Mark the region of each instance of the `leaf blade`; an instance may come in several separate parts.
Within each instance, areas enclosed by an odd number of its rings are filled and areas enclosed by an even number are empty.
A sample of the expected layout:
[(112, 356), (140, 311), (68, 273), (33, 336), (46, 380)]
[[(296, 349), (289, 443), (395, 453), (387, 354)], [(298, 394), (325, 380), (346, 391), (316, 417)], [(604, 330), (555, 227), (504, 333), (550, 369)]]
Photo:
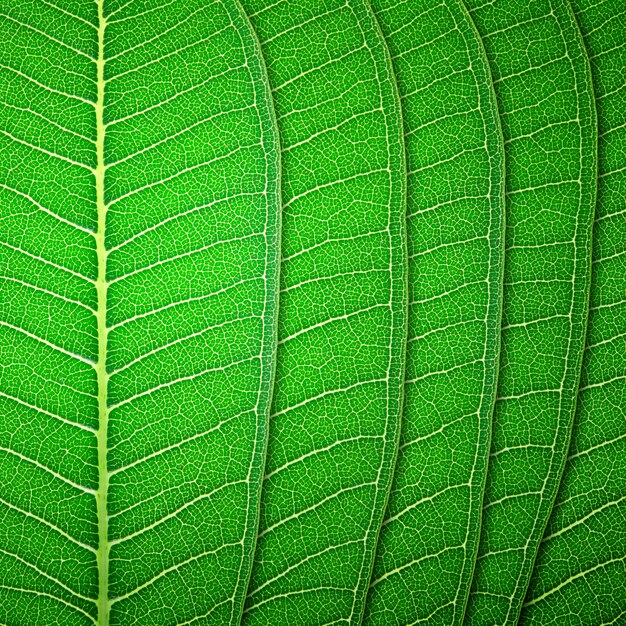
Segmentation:
[(487, 5), (471, 1), (466, 3), (483, 40), (492, 69), (505, 141), (507, 165), (507, 230), (501, 364), (480, 548), (465, 621), (469, 624), (513, 623), (517, 620), (540, 540), (551, 509), (562, 472), (570, 435), (584, 341), (590, 273), (590, 250), (596, 175), (595, 115), (589, 70), (582, 43), (571, 12), (562, 3), (538, 2), (530, 6), (514, 1), (501, 1)]
[(256, 2), (243, 3), (261, 40), (275, 100), (283, 152), (283, 251), (277, 368), (259, 538), (243, 623), (298, 623), (359, 622), (397, 443), (404, 362), (406, 284), (404, 218), (404, 164), (399, 105), (384, 44), (366, 2), (328, 2), (315, 5)]
[(626, 114), (619, 94), (625, 83), (623, 73), (626, 57), (623, 51), (621, 33), (626, 25), (626, 12), (616, 4), (576, 1), (571, 3), (590, 58), (597, 106), (599, 139), (599, 179), (594, 236), (592, 283), (587, 338), (573, 434), (565, 470), (552, 514), (543, 538), (519, 623), (545, 623), (567, 614), (571, 624), (618, 623), (624, 618), (624, 599), (626, 547), (621, 529), (625, 526), (624, 408), (624, 296), (626, 288), (623, 258), (625, 237), (623, 228), (624, 172), (619, 173), (619, 154), (626, 144), (623, 130)]
[[(259, 47), (242, 9), (233, 1), (158, 4), (151, 2), (98, 4), (61, 9), (46, 2), (7, 8), (0, 35), (12, 43), (3, 47), (3, 126), (14, 134), (11, 154), (28, 156), (17, 180), (6, 166), (3, 171), (2, 269), (13, 297), (2, 301), (2, 402), (10, 417), (0, 434), (7, 447), (2, 472), (19, 462), (25, 478), (3, 493), (3, 515), (14, 520), (2, 535), (2, 559), (13, 562), (0, 584), (2, 622), (11, 623), (74, 624), (151, 624), (155, 621), (237, 623), (242, 608), (255, 538), (272, 378), (277, 314), (279, 217), (279, 149), (272, 104)], [(39, 67), (24, 51), (46, 40), (46, 61)], [(232, 94), (229, 106), (219, 98), (226, 91)], [(30, 110), (19, 96), (28, 89)]]
[(373, 5), (394, 62), (403, 108), (408, 164), (408, 223), (410, 304), (408, 363), (403, 429), (393, 488), (380, 539), (366, 610), (365, 624), (406, 624), (428, 619), (429, 623), (458, 623), (462, 618), (478, 543), (482, 498), (488, 456), (496, 378), (502, 291), (504, 210), (504, 147), (488, 65), (480, 40), (461, 2), (444, 5), (428, 1), (409, 4), (376, 0)]

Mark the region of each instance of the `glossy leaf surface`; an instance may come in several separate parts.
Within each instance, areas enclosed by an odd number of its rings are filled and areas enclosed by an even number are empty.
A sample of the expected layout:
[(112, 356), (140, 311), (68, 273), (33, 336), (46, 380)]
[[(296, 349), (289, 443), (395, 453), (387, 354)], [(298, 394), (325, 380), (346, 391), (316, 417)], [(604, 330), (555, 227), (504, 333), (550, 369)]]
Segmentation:
[(423, 619), (430, 624), (457, 624), (462, 621), (478, 544), (498, 364), (504, 224), (504, 148), (490, 74), (484, 49), (462, 2), (374, 0), (373, 7), (391, 52), (402, 102), (408, 166), (409, 326), (405, 396), (402, 433), (393, 488), (379, 541), (364, 623), (370, 625), (411, 624)]
[(283, 234), (277, 367), (257, 550), (243, 624), (359, 624), (378, 534), (388, 494), (398, 441), (405, 357), (406, 318), (405, 168), (400, 107), (387, 50), (368, 4), (362, 0), (308, 2), (247, 0), (244, 5), (258, 34), (268, 69), (281, 138), (283, 166)]
[(491, 67), (505, 142), (507, 214), (501, 360), (482, 524), (481, 542), (465, 620), (466, 624), (514, 624), (517, 620), (539, 545), (558, 488), (569, 443), (584, 344), (590, 279), (591, 235), (595, 202), (597, 136), (590, 70), (582, 39), (569, 5), (559, 0), (498, 0), (487, 2), (472, 0), (467, 3), (484, 44)]
[(592, 284), (586, 348), (571, 446), (558, 497), (541, 545), (522, 615), (521, 624), (555, 624), (564, 622), (577, 626), (592, 624), (620, 624), (626, 621), (626, 221), (626, 51), (624, 36), (626, 29), (626, 6), (618, 2), (577, 0), (572, 3), (590, 58), (597, 105), (599, 140), (599, 171), (594, 240)]
[(0, 622), (12, 626), (226, 624), (238, 622), (250, 568), (256, 528), (272, 376), (276, 324), (279, 149), (270, 96), (256, 39), (240, 7), (229, 0), (66, 2), (2, 2), (0, 24), (0, 260), (2, 291), (0, 318)]

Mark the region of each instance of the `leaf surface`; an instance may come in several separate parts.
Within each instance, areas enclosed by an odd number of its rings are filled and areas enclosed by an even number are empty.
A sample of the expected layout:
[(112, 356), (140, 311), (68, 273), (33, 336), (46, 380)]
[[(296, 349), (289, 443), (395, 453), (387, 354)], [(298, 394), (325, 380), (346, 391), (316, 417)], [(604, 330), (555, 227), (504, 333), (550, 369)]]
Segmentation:
[(254, 34), (240, 7), (230, 0), (67, 2), (2, 2), (0, 22), (0, 267), (3, 299), (0, 304), (0, 482), (0, 622), (11, 626), (136, 625), (237, 623), (242, 608), (255, 538), (272, 378), (277, 313), (279, 148), (267, 80)]
[(540, 548), (521, 618), (523, 624), (557, 624), (565, 619), (573, 626), (593, 624), (620, 624), (626, 621), (626, 400), (626, 174), (624, 167), (626, 152), (626, 47), (623, 42), (626, 29), (626, 7), (621, 3), (606, 1), (575, 0), (572, 5), (590, 57), (597, 106), (599, 138), (598, 153), (599, 178), (595, 225), (590, 310), (578, 403), (569, 455), (557, 499)]
[(564, 465), (571, 432), (584, 343), (591, 265), (591, 236), (595, 199), (597, 138), (590, 71), (582, 39), (570, 8), (562, 1), (470, 0), (467, 4), (485, 46), (494, 81), (505, 142), (507, 214), (501, 360), (479, 551), (465, 620), (467, 624), (513, 624), (517, 620), (539, 544), (552, 507)]
[(368, 4), (364, 0), (306, 2), (249, 0), (243, 3), (259, 36), (273, 92), (282, 146), (283, 172), (283, 232), (277, 369), (257, 548), (243, 624), (359, 624), (361, 617), (378, 533), (388, 495), (397, 448), (405, 363), (406, 311), (405, 172), (400, 106), (388, 53)]
[(394, 482), (379, 541), (364, 623), (370, 625), (410, 624), (425, 620), (430, 624), (458, 624), (462, 620), (478, 544), (498, 363), (504, 244), (504, 149), (493, 88), (484, 48), (462, 2), (374, 0), (373, 6), (392, 56), (402, 102), (408, 165), (409, 323), (405, 401), (401, 439)]

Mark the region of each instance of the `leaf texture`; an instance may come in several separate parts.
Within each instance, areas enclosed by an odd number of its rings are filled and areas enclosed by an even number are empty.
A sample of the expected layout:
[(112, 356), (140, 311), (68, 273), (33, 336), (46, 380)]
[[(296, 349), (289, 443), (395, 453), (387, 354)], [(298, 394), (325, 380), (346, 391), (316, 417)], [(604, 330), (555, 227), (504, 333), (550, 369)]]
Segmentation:
[(243, 624), (359, 624), (361, 617), (378, 533), (387, 499), (398, 442), (404, 374), (406, 331), (405, 169), (400, 106), (388, 53), (368, 4), (364, 0), (307, 2), (247, 0), (244, 5), (259, 36), (274, 97), (282, 147), (283, 179), (283, 232), (277, 369), (257, 548)]
[(498, 364), (504, 244), (504, 149), (491, 77), (484, 49), (462, 2), (374, 0), (373, 6), (392, 56), (402, 102), (408, 166), (409, 322), (404, 417), (394, 483), (379, 542), (364, 622), (369, 625), (414, 624), (457, 624), (462, 621), (478, 544)]
[(0, 304), (0, 482), (0, 622), (9, 626), (203, 624), (237, 623), (242, 607), (254, 548), (275, 349), (278, 286), (279, 146), (269, 91), (257, 42), (244, 13), (232, 0), (146, 0), (6, 2), (0, 3), (0, 267), (3, 299)]
[(516, 623), (538, 549), (557, 491), (569, 443), (584, 344), (590, 278), (591, 236), (595, 199), (597, 138), (591, 77), (582, 39), (568, 4), (554, 0), (496, 0), (492, 2), (473, 0), (466, 2), (482, 38), (492, 70), (505, 141), (507, 214), (501, 360), (482, 524), (481, 542), (465, 620), (468, 625)]
[(626, 46), (623, 39), (626, 28), (626, 6), (618, 2), (575, 0), (572, 4), (590, 56), (597, 105), (599, 140), (599, 173), (594, 242), (590, 311), (578, 404), (569, 456), (553, 512), (542, 542), (520, 623), (542, 625), (564, 623), (583, 626), (591, 624), (622, 624), (626, 622), (626, 232), (626, 172), (624, 168), (626, 153)]

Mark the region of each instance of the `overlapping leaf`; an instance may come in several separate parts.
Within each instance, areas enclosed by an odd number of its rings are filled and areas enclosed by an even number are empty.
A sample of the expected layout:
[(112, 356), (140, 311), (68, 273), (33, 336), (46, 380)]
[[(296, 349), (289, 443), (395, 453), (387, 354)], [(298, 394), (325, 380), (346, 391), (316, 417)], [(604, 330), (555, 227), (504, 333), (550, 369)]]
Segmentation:
[(408, 358), (402, 433), (394, 483), (380, 537), (364, 624), (412, 624), (421, 620), (431, 624), (458, 624), (462, 620), (478, 544), (498, 361), (504, 215), (504, 150), (493, 89), (484, 49), (462, 2), (374, 0), (373, 7), (391, 52), (402, 101), (408, 165), (409, 321)]
[(236, 623), (242, 608), (256, 527), (274, 352), (278, 258), (278, 143), (266, 77), (251, 28), (240, 8), (229, 0), (157, 1), (66, 2), (62, 8), (45, 0), (2, 3), (0, 22), (0, 257), (2, 296), (0, 307), (0, 483), (0, 622), (13, 626), (134, 625)]
[(624, 37), (626, 30), (626, 6), (608, 1), (575, 0), (572, 4), (590, 56), (597, 105), (599, 140), (599, 175), (595, 226), (590, 311), (578, 404), (569, 456), (555, 506), (540, 548), (521, 618), (521, 624), (565, 623), (583, 626), (590, 624), (620, 624), (626, 620), (626, 442), (626, 172), (626, 48)]
[(488, 3), (472, 0), (467, 3), (482, 38), (492, 70), (505, 141), (507, 217), (501, 359), (489, 470), (486, 487), (481, 542), (465, 622), (469, 624), (513, 624), (517, 620), (540, 540), (555, 498), (569, 442), (584, 343), (590, 274), (591, 239), (596, 183), (596, 132), (591, 77), (582, 39), (569, 6), (558, 0), (497, 0)]
[(364, 0), (307, 2), (247, 0), (244, 5), (260, 38), (275, 102), (283, 155), (283, 229), (279, 331), (277, 367), (257, 550), (243, 624), (359, 624), (376, 543), (390, 484), (400, 419), (406, 332), (405, 170), (400, 107), (387, 51), (369, 6)]

